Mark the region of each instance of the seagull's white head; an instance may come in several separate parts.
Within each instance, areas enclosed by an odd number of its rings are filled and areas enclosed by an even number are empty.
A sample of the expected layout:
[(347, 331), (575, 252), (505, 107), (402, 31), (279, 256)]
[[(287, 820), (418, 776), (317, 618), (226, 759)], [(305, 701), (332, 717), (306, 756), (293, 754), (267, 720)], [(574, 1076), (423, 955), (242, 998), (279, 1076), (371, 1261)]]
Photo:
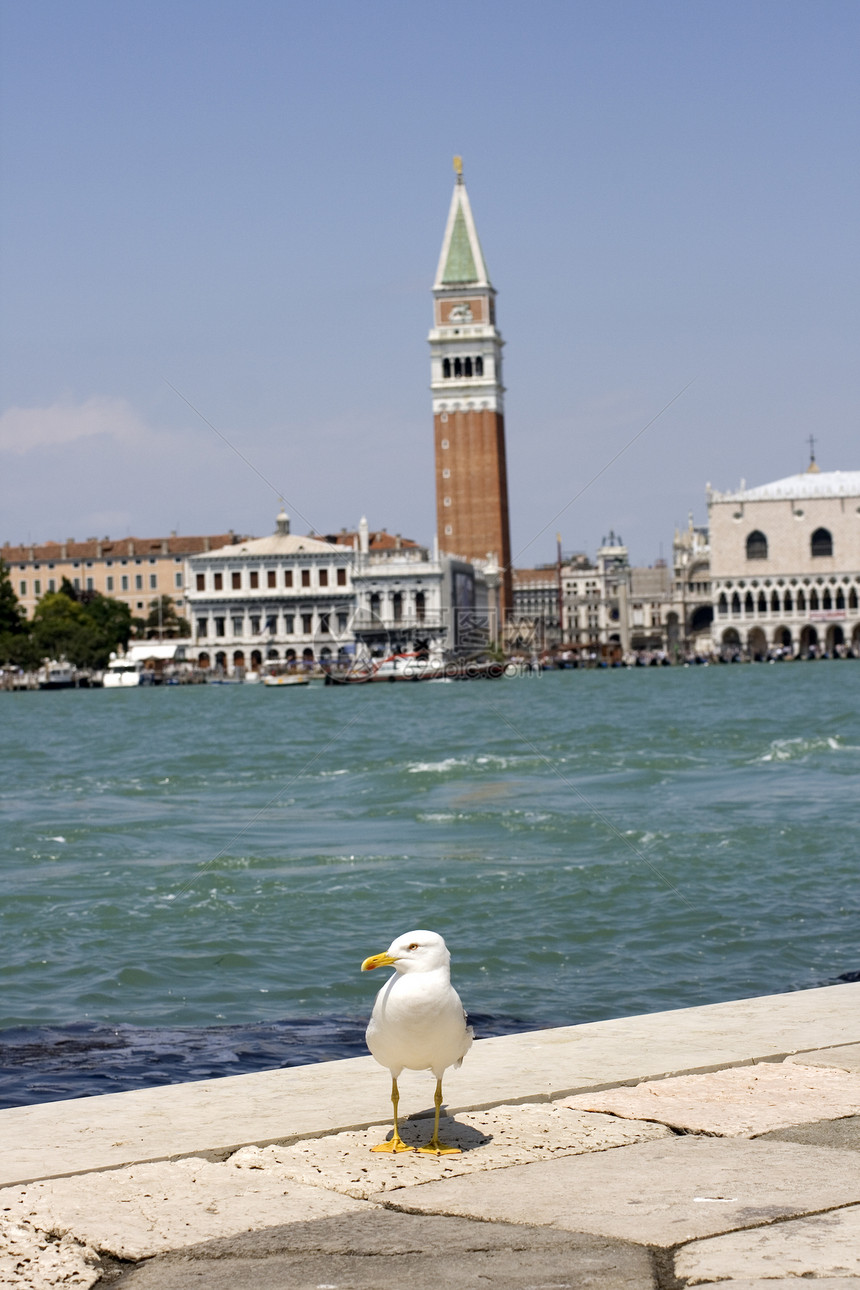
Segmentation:
[(395, 939), (387, 951), (365, 959), (361, 966), (361, 971), (368, 971), (381, 966), (393, 966), (398, 973), (427, 972), (450, 966), (450, 954), (443, 938), (437, 933), (426, 930), (416, 930), (404, 934)]

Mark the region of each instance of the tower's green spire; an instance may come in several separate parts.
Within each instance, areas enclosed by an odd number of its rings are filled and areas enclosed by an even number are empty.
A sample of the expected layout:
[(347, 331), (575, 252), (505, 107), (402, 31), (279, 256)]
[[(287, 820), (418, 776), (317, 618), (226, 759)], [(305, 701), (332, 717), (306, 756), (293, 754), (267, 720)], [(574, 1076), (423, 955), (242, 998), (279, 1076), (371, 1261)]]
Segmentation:
[(443, 284), (471, 283), (479, 280), (462, 205), (459, 205), (454, 223), (445, 267), (442, 277)]

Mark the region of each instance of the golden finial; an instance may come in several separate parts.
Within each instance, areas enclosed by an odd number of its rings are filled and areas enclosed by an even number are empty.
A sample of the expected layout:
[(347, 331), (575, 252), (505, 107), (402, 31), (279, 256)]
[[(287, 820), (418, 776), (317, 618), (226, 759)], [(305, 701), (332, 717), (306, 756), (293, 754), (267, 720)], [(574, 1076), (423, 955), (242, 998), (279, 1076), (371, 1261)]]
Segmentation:
[(462, 180), (463, 168), (462, 157), (456, 154), (453, 159), (453, 168), (458, 177), (458, 180)]

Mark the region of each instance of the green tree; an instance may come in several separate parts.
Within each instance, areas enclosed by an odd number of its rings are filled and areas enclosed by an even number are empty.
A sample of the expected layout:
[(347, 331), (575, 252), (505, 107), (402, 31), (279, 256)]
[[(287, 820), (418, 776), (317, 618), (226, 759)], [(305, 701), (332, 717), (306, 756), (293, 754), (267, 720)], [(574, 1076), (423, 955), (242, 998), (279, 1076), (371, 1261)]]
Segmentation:
[(26, 631), (26, 619), (12, 585), (9, 567), (0, 557), (0, 633), (20, 634)]
[(79, 593), (64, 579), (62, 591), (45, 595), (39, 603), (34, 614), (32, 632), (33, 646), (38, 657), (65, 658), (78, 667), (101, 668), (106, 666), (112, 651), (127, 643), (131, 632), (131, 614), (127, 605), (95, 592)]
[(0, 558), (0, 664), (29, 665), (29, 634), (27, 621), (13, 588), (8, 565)]
[[(169, 595), (165, 594), (150, 602), (148, 616), (142, 623), (142, 632), (139, 627), (137, 633), (151, 639), (159, 636), (172, 637), (189, 637), (191, 633), (190, 622), (178, 614), (174, 601)], [(142, 620), (135, 620), (136, 625)]]

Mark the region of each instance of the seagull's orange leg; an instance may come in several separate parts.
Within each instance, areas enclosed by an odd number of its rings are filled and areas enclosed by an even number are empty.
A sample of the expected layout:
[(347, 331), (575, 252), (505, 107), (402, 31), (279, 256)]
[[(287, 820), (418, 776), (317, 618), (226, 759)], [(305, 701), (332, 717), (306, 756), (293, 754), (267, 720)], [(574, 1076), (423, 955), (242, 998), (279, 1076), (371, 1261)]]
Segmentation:
[(403, 1142), (399, 1134), (398, 1121), (399, 1092), (396, 1078), (392, 1077), (392, 1086), (391, 1099), (393, 1106), (393, 1135), (390, 1139), (369, 1149), (373, 1152), (392, 1153), (413, 1151), (415, 1149)]
[(415, 1150), (422, 1153), (442, 1155), (447, 1154), (461, 1154), (461, 1149), (457, 1147), (447, 1146), (440, 1143), (438, 1135), (440, 1112), (443, 1099), (442, 1094), (442, 1081), (440, 1077), (437, 1082), (434, 1100), (435, 1104), (434, 1131), (430, 1142), (423, 1146), (418, 1146)]

